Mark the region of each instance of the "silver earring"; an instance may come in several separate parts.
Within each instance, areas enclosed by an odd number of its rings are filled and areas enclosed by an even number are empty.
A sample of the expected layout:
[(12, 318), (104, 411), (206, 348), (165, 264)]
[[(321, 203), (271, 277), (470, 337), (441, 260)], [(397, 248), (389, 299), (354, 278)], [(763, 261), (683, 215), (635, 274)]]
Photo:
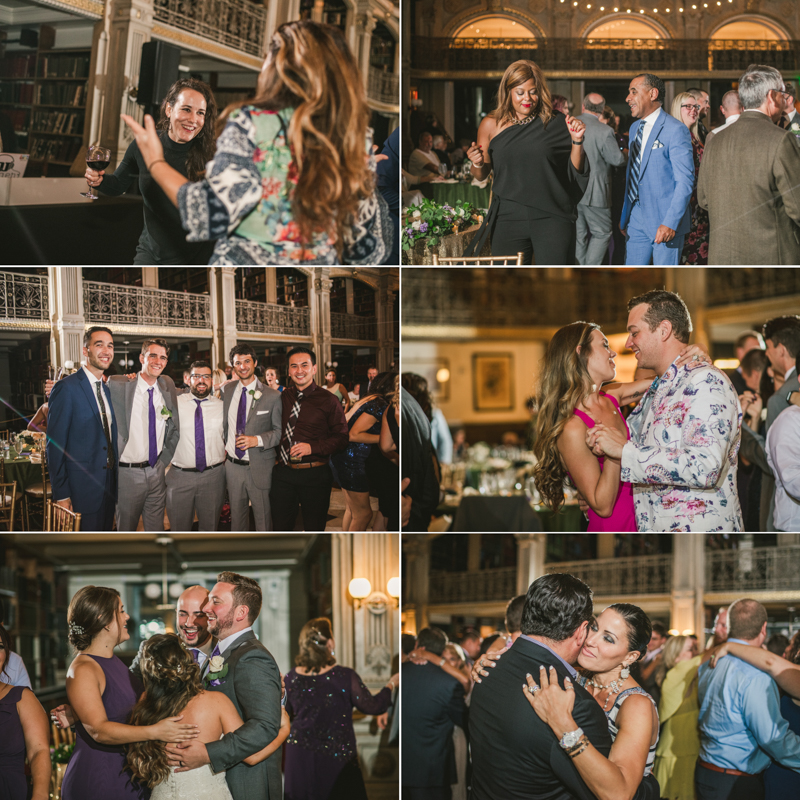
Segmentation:
[(335, 656), (335, 650), (332, 649), (331, 651), (331, 655), (332, 657)]
[(627, 679), (630, 675), (630, 669), (626, 666), (624, 666), (621, 671), (620, 673), (620, 677), (623, 681)]

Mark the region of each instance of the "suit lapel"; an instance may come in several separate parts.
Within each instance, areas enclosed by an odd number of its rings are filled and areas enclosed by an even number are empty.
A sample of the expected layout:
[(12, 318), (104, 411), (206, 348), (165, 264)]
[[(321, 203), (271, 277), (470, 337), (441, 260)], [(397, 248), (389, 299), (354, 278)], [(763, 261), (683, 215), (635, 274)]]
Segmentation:
[(81, 384), (83, 390), (90, 404), (93, 413), (102, 427), (102, 422), (92, 381), (90, 381), (82, 367), (81, 370), (78, 374), (78, 378)]
[(125, 421), (126, 429), (125, 433), (126, 437), (130, 435), (132, 412), (135, 394), (138, 386), (138, 375), (135, 380), (129, 381), (124, 385), (125, 393)]
[[(656, 142), (664, 124), (665, 112), (661, 109), (646, 143), (644, 152), (642, 154), (642, 161), (639, 176), (639, 180), (641, 181), (647, 166), (653, 146)], [(641, 124), (645, 124), (643, 120)]]

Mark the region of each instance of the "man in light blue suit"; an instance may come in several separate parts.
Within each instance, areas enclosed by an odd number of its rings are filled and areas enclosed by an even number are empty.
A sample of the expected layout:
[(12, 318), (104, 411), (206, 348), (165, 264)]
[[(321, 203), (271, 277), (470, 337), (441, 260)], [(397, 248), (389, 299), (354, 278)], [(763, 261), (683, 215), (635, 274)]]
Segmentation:
[(626, 181), (626, 195), (619, 227), (627, 238), (626, 265), (648, 265), (667, 266), (679, 264), (685, 235), (690, 230), (691, 218), (689, 203), (695, 179), (691, 136), (687, 127), (663, 110), (664, 82), (654, 74), (640, 74), (631, 81), (627, 101), (636, 120), (629, 132), (630, 147)]

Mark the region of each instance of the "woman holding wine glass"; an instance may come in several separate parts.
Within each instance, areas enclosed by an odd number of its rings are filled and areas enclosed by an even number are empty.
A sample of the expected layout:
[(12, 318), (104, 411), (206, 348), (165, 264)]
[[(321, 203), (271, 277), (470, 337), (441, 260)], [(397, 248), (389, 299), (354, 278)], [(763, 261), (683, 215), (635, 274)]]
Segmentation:
[(375, 189), (375, 179), (370, 163), (369, 110), (359, 69), (341, 31), (335, 27), (306, 20), (282, 24), (272, 36), (254, 98), (228, 107), (219, 123), (225, 123), (204, 180), (188, 179), (165, 162), (163, 149), (151, 117), (145, 116), (144, 127), (124, 114), (149, 171), (178, 210), (190, 242), (217, 240), (211, 264), (379, 264), (390, 254), (393, 226), (387, 204)]
[[(91, 192), (94, 187), (102, 194), (112, 196), (121, 195), (129, 190), (137, 173), (143, 201), (144, 226), (137, 248), (134, 265), (179, 265), (208, 263), (212, 247), (206, 242), (188, 241), (179, 213), (149, 171), (150, 160), (146, 161), (136, 141), (130, 144), (122, 161), (112, 175), (104, 175), (111, 155), (107, 150), (105, 160), (89, 161), (103, 155), (103, 148), (91, 148), (87, 156), (87, 170), (85, 176)], [(206, 163), (214, 156), (217, 108), (211, 88), (205, 83), (192, 77), (175, 81), (162, 102), (156, 136), (161, 146), (160, 160), (185, 179), (196, 181), (203, 177)]]

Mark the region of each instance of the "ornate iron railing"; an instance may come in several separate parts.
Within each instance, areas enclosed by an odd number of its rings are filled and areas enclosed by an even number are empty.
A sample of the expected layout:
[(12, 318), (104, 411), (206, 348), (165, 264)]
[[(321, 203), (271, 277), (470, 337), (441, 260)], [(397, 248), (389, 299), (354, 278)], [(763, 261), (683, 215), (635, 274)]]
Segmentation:
[(583, 319), (614, 328), (625, 329), (627, 316), (624, 298), (635, 296), (664, 285), (664, 271), (657, 268), (629, 270), (623, 272), (605, 268), (581, 271), (580, 280), (568, 279), (559, 280), (543, 279), (537, 269), (508, 269), (499, 267), (487, 269), (406, 270), (403, 275), (402, 325), (555, 326), (562, 326), (565, 320)]
[(412, 40), (411, 64), (415, 70), (440, 71), (504, 71), (509, 64), (518, 59), (532, 59), (545, 71), (581, 72), (612, 71), (664, 73), (669, 72), (744, 71), (751, 63), (759, 63), (790, 71), (800, 68), (800, 41), (652, 39), (553, 39), (457, 39), (414, 36)]
[(189, 293), (88, 281), (83, 281), (84, 301), (84, 314), (88, 324), (102, 323), (141, 327), (167, 327), (201, 329), (212, 328), (209, 296)]
[(590, 586), (595, 595), (665, 594), (672, 590), (672, 569), (673, 557), (670, 553), (658, 555), (576, 561), (547, 564), (544, 571), (548, 574), (557, 573), (568, 573), (580, 579)]
[(496, 601), (504, 601), (516, 595), (517, 569), (513, 568), (492, 569), (479, 571), (461, 572), (431, 571), (429, 585), (429, 604), (446, 603)]
[(0, 275), (0, 319), (19, 321), (25, 323), (39, 322), (47, 324), (49, 320), (48, 276), (28, 275), (4, 271)]
[(370, 66), (368, 78), (368, 97), (374, 100), (393, 105), (399, 105), (399, 75), (384, 72)]
[(800, 294), (800, 270), (763, 267), (744, 267), (734, 269), (706, 270), (707, 280), (707, 306), (718, 306), (795, 294)]
[(242, 300), (236, 300), (236, 323), (238, 332), (245, 332), (310, 336), (309, 308), (294, 308), (289, 306)]
[(736, 590), (738, 592), (765, 590), (777, 591), (784, 590), (798, 591), (798, 575), (800, 575), (800, 545), (716, 551), (707, 550), (705, 556), (705, 592)]
[(362, 340), (372, 341), (377, 340), (377, 318), (373, 316), (360, 316), (331, 312), (331, 332), (332, 338), (339, 339)]
[(246, 0), (206, 0), (206, 2), (189, 2), (185, 0), (154, 0), (154, 15), (157, 20), (260, 58), (265, 53), (265, 34), (267, 30), (267, 10), (264, 5)]

